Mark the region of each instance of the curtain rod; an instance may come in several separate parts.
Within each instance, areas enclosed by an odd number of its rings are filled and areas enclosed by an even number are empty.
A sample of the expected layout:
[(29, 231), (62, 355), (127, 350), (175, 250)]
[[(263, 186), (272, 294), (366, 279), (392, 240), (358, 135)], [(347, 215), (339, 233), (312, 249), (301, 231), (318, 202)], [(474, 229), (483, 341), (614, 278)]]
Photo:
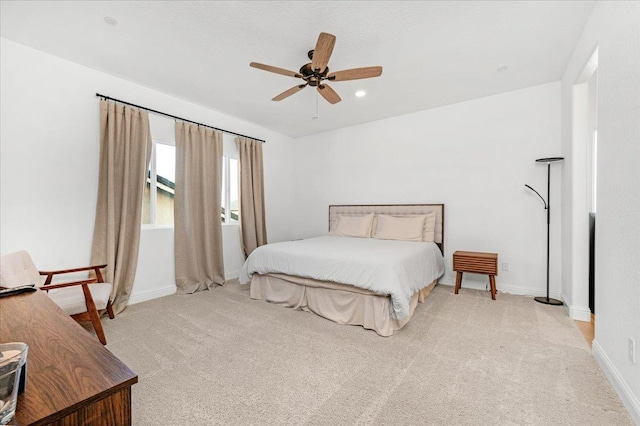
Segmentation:
[(175, 119), (187, 122), (206, 127), (226, 133), (232, 134), (238, 136), (249, 138), (264, 143), (267, 141), (260, 139), (254, 138), (241, 134), (201, 123), (186, 119), (166, 113), (124, 101), (104, 95), (96, 93), (96, 97), (102, 98), (106, 100), (110, 100), (131, 106), (151, 112), (157, 114), (169, 117)]

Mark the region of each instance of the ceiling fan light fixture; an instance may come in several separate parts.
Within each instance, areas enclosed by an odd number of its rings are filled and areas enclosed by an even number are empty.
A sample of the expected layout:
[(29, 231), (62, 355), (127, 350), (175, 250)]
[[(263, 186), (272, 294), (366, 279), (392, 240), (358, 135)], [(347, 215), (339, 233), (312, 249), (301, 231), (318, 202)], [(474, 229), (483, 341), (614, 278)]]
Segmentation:
[(358, 90), (360, 91), (356, 91), (355, 94), (356, 97), (364, 97), (366, 95), (366, 91), (362, 90)]

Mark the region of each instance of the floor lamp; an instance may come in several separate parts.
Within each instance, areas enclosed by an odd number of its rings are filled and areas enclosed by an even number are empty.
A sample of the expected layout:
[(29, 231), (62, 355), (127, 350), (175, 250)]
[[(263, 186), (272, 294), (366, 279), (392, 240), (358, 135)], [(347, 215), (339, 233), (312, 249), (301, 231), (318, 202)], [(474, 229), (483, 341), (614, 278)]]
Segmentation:
[(536, 193), (543, 201), (545, 210), (547, 211), (547, 259), (546, 268), (547, 266), (546, 275), (546, 297), (535, 297), (534, 300), (540, 303), (551, 305), (563, 305), (562, 301), (555, 299), (549, 297), (549, 258), (550, 238), (549, 240), (550, 232), (550, 171), (551, 163), (564, 161), (564, 157), (550, 157), (537, 159), (535, 161), (539, 163), (547, 163), (547, 169), (548, 182), (547, 189), (547, 200), (544, 199), (537, 191), (527, 184), (525, 186)]

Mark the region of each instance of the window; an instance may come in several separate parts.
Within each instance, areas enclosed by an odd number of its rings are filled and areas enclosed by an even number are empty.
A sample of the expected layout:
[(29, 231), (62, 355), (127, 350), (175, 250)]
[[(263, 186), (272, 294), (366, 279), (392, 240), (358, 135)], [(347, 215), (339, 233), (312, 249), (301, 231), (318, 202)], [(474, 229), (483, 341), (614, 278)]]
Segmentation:
[(222, 223), (237, 223), (239, 219), (239, 179), (238, 152), (233, 135), (224, 133), (222, 180), (221, 209), (221, 215)]
[(166, 117), (150, 114), (149, 118), (152, 137), (152, 151), (143, 201), (143, 208), (142, 223), (147, 225), (174, 226), (175, 165), (175, 121)]
[(152, 153), (144, 196), (143, 207), (143, 214), (142, 223), (146, 224), (170, 226), (174, 226), (174, 205), (175, 183), (175, 147), (158, 141), (153, 141), (152, 149)]
[[(142, 224), (162, 226), (174, 226), (175, 165), (176, 152), (175, 147), (175, 124), (173, 120), (162, 116), (150, 115), (149, 119), (153, 143), (151, 158), (145, 190), (143, 202)], [(233, 135), (224, 133), (223, 138), (221, 213), (221, 222), (228, 224), (238, 223), (239, 217), (239, 173), (238, 152)]]

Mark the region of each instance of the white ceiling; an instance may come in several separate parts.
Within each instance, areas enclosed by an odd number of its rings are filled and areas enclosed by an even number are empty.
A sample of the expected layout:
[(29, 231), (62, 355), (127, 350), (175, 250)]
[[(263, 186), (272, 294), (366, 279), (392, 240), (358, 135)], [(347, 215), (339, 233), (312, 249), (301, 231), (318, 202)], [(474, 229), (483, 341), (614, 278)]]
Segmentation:
[[(184, 2), (180, 1), (121, 1), (15, 2), (1, 1), (1, 36), (23, 44), (255, 123), (293, 137), (311, 134), (559, 80), (594, 5), (593, 1), (387, 1), (370, 2), (324, 1), (305, 2), (273, 1)], [(322, 31), (336, 35), (337, 40), (329, 65), (332, 71), (365, 66), (382, 65), (384, 70), (380, 78), (330, 83), (344, 100), (333, 106), (319, 98), (320, 118), (315, 121), (316, 91), (309, 87), (281, 102), (270, 101), (275, 95), (297, 84), (297, 79), (250, 68), (248, 63), (255, 61), (296, 71), (308, 61), (306, 55)], [(118, 26), (107, 25), (104, 19), (107, 15), (118, 20)], [(367, 90), (367, 96), (358, 99), (353, 94), (360, 89)], [(495, 69), (505, 64), (509, 69), (500, 73)]]

